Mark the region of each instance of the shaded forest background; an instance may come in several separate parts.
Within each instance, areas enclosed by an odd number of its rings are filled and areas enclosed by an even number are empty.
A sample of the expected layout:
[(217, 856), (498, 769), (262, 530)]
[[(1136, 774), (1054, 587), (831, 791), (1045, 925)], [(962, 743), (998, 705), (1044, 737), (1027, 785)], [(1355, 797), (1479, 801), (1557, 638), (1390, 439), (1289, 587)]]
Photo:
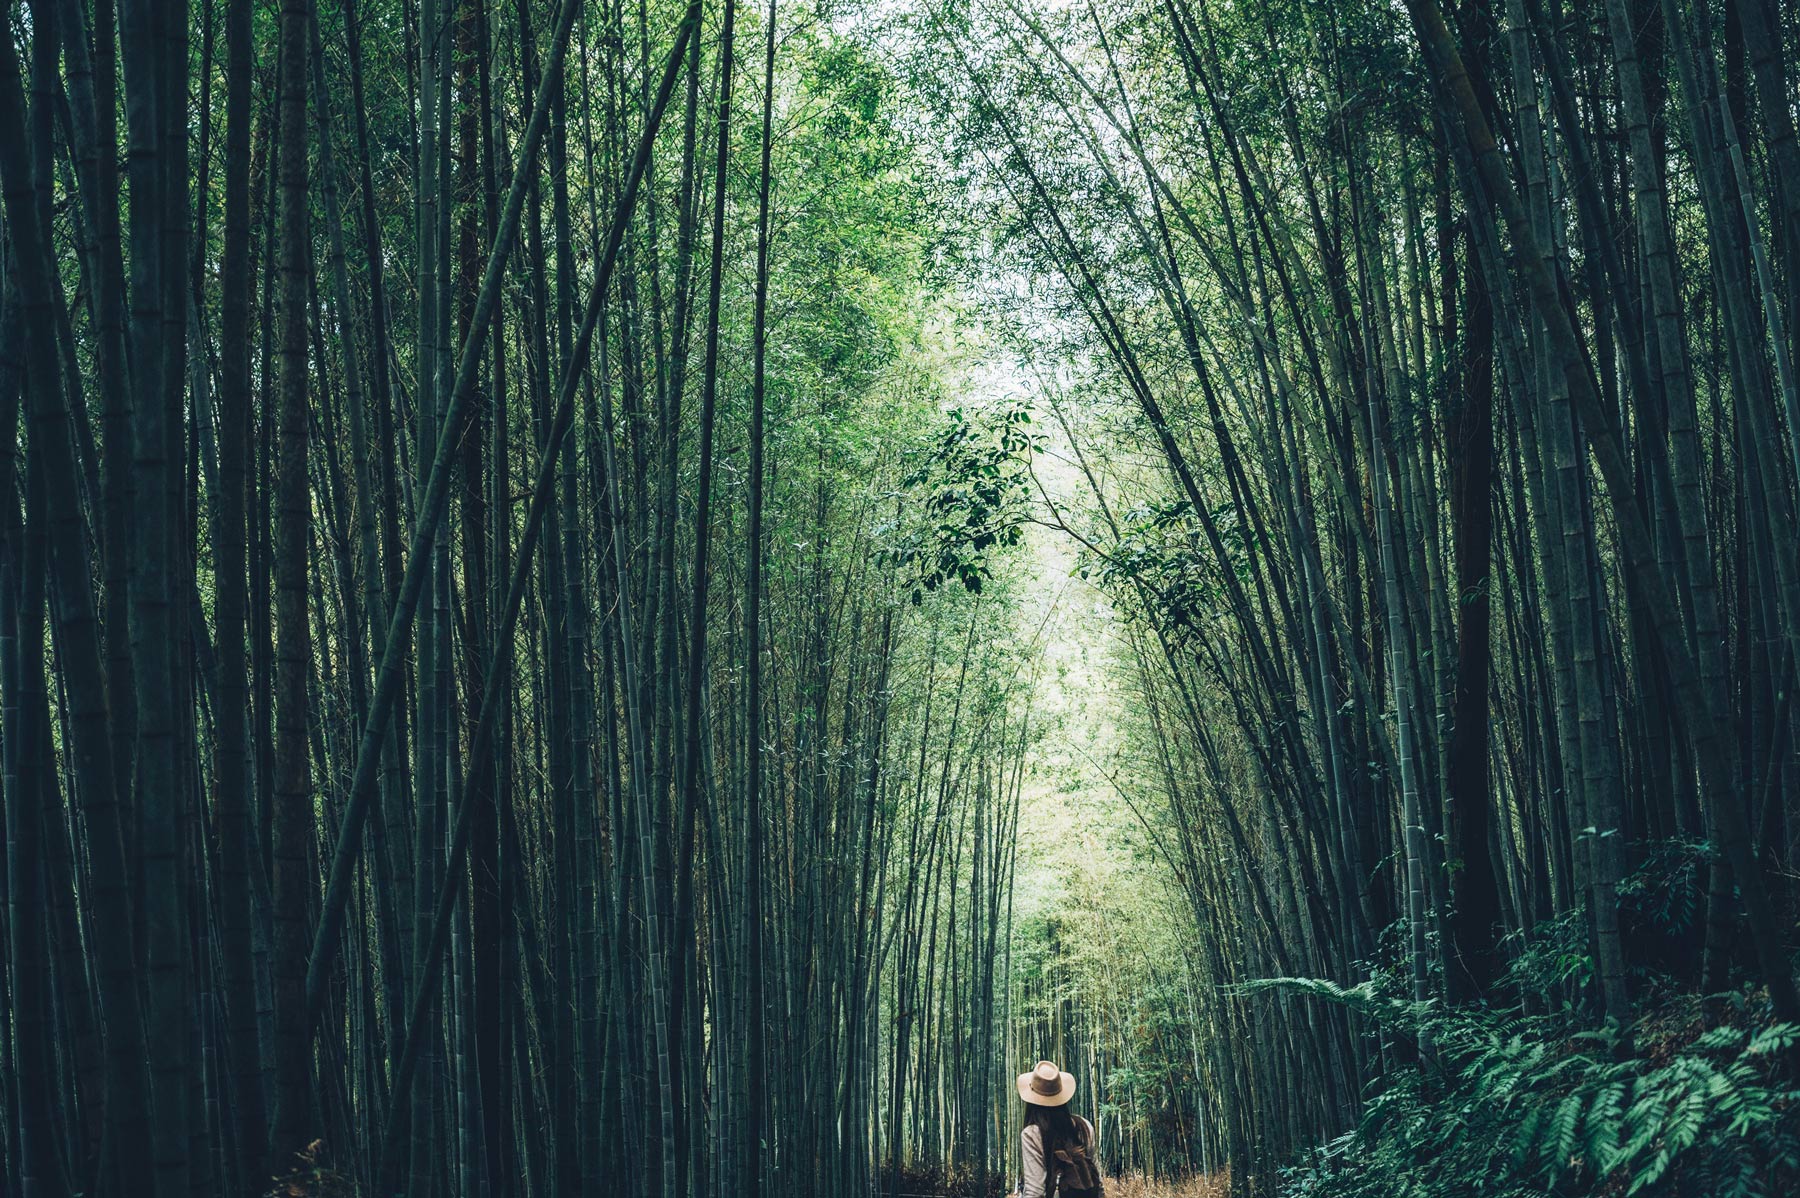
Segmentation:
[(1800, 195), (1795, 12), (1775, 1), (901, 0), (871, 5), (577, 0), (23, 0), (0, 38), (0, 792), (5, 815), (0, 1157), (9, 1194), (725, 1195), (987, 1192), (1018, 1165), (1012, 1075), (1046, 1054), (1077, 1071), (1104, 1163), (1154, 1193), (1190, 1178), (1250, 1195), (1784, 1194), (1800, 1180), (1800, 1005), (1793, 974), (1799, 857)]

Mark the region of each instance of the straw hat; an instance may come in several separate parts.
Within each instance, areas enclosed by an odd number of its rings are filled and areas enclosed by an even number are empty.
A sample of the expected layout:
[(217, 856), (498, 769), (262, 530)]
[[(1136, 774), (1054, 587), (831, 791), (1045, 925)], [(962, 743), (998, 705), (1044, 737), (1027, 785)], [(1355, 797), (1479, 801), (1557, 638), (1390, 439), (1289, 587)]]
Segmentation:
[(1026, 1103), (1041, 1106), (1062, 1106), (1073, 1098), (1077, 1082), (1071, 1073), (1060, 1071), (1055, 1063), (1045, 1060), (1039, 1062), (1032, 1071), (1018, 1075), (1017, 1087), (1020, 1098)]

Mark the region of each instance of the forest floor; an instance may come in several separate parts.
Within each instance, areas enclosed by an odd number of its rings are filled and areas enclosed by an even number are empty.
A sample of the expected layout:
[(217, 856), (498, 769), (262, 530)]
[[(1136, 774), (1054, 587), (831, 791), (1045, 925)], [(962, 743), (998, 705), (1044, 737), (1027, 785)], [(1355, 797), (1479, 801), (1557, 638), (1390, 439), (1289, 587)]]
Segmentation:
[[(1231, 1181), (1225, 1172), (1174, 1180), (1137, 1175), (1108, 1177), (1106, 1198), (1225, 1198), (1231, 1191)], [(1010, 1198), (1014, 1192), (1000, 1176), (991, 1176), (985, 1190), (973, 1177), (946, 1181), (941, 1178), (911, 1184), (902, 1179), (902, 1198), (977, 1198), (996, 1198), (1002, 1194)]]
[(1126, 1177), (1109, 1182), (1106, 1191), (1108, 1198), (1226, 1198), (1229, 1192), (1228, 1174), (1220, 1173), (1198, 1176), (1178, 1181), (1171, 1181), (1135, 1176)]
[[(1227, 1198), (1229, 1191), (1229, 1176), (1222, 1172), (1176, 1180), (1153, 1178), (1135, 1174), (1109, 1179), (1105, 1183), (1105, 1198)], [(1002, 1176), (992, 1175), (985, 1182), (973, 1177), (946, 1177), (935, 1169), (902, 1176), (900, 1198), (1000, 1198), (1013, 1193)]]

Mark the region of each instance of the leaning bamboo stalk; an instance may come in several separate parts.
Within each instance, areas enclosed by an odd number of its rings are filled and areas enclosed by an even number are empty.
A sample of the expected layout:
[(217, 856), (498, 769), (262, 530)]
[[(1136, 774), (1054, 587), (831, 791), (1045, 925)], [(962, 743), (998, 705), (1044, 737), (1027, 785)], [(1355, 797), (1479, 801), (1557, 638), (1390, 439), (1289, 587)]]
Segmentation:
[(506, 261), (516, 238), (525, 199), (548, 122), (551, 95), (582, 0), (563, 0), (545, 75), (536, 94), (500, 226), (495, 235), (450, 394), (450, 407), (438, 433), (431, 466), (417, 510), (399, 594), (389, 619), (381, 661), (346, 806), (333, 849), (328, 881), (308, 964), (306, 988), (309, 1022), (316, 1022), (324, 994), (325, 974), (334, 958), (387, 727), (401, 687), (406, 646), (428, 568), (437, 524), (444, 517), (459, 434), (473, 391), (482, 356), (482, 345), (499, 299)]
[[(494, 658), (489, 664), (469, 750), (467, 774), (483, 774), (491, 764), (498, 710), (507, 702), (501, 693), (507, 673), (503, 665), (529, 582), (532, 559), (558, 478), (557, 458), (573, 420), (574, 402), (635, 199), (688, 40), (698, 26), (699, 6), (696, 1), (687, 10), (611, 221), (607, 244), (561, 386), (556, 414), (539, 464), (515, 555), (506, 600), (496, 628)], [(394, 1134), (400, 1103), (405, 1102), (427, 1033), (421, 1031), (432, 1006), (441, 972), (437, 967), (448, 934), (450, 917), (461, 891), (460, 878), (468, 847), (474, 804), (463, 789), (453, 819), (442, 882), (435, 897), (429, 929), (417, 959), (426, 967), (416, 981), (402, 1046), (396, 1060), (381, 1170), (381, 1191), (386, 1192), (396, 1178), (402, 1139)]]

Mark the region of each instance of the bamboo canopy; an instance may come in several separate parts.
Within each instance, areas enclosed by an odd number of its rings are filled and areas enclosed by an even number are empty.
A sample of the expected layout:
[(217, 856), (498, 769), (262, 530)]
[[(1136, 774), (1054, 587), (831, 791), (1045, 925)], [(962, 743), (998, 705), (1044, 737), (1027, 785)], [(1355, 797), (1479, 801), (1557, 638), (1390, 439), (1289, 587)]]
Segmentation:
[(352, 1195), (454, 1198), (998, 1195), (1025, 1171), (1015, 1076), (1048, 1058), (1070, 1073), (1114, 1195), (1777, 1194), (1800, 1186), (1800, 191), (1800, 13), (1776, 0), (1335, 0), (278, 0), (12, 0), (0, 46), (0, 430), (0, 1193), (26, 1198)]

